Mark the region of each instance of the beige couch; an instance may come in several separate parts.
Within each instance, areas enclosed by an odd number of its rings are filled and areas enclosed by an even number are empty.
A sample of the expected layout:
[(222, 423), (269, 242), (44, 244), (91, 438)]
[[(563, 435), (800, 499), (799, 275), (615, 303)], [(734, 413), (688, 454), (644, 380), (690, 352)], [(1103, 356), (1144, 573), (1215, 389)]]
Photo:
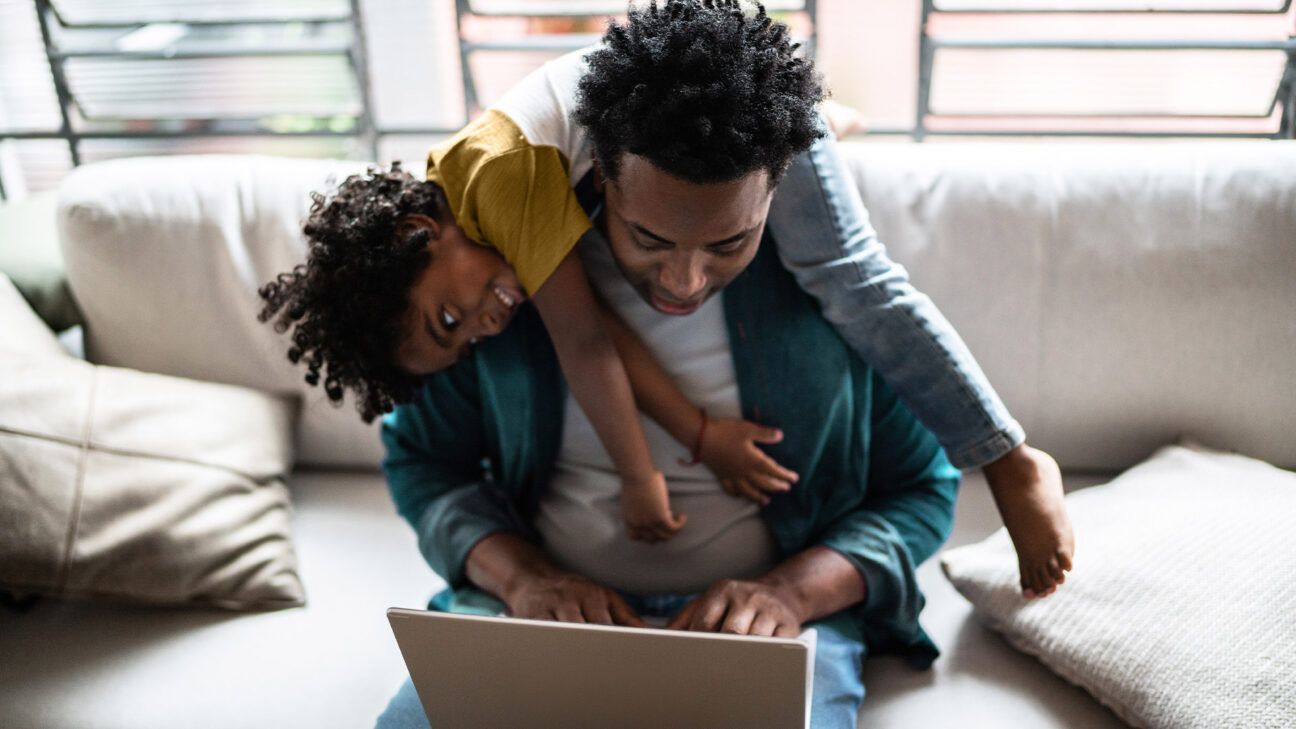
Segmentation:
[[(389, 605), (420, 607), (440, 584), (419, 557), (411, 531), (395, 514), (377, 471), (378, 440), (352, 413), (327, 408), (283, 359), (282, 343), (254, 320), (256, 286), (301, 257), (296, 227), (305, 209), (305, 194), (355, 163), (219, 157), (124, 160), (81, 168), (63, 186), (59, 222), (71, 286), (86, 317), (85, 353), (98, 362), (257, 387), (300, 399), (296, 472), (290, 481), (307, 607), (261, 615), (45, 601), (24, 614), (0, 613), (0, 728), (349, 727), (370, 725), (405, 673), (383, 613)], [(1190, 145), (844, 145), (882, 238), (959, 328), (1035, 444), (1053, 452), (1066, 470), (1069, 489), (1093, 485), (1182, 434), (1291, 467), (1296, 458), (1296, 145), (1288, 143), (1206, 143)], [(913, 672), (889, 657), (868, 662), (862, 727), (1121, 727), (1104, 707), (982, 628), (932, 560), (919, 570), (929, 601), (923, 621), (944, 652), (933, 672)], [(999, 526), (984, 483), (973, 474), (962, 489), (951, 546), (977, 540)]]

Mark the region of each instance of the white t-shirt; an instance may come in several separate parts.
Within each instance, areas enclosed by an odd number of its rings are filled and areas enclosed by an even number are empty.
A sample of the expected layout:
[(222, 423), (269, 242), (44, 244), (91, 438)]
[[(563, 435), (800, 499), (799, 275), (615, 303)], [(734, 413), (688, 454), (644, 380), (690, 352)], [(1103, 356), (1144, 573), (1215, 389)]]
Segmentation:
[[(678, 462), (689, 453), (657, 424), (641, 414), (641, 420), (655, 466), (666, 475), (673, 510), (688, 514), (689, 522), (673, 539), (655, 545), (629, 540), (619, 506), (620, 480), (611, 461), (581, 407), (568, 395), (559, 458), (535, 523), (545, 541), (545, 549), (558, 565), (613, 588), (637, 595), (700, 592), (720, 578), (756, 578), (777, 562), (777, 547), (754, 501), (728, 495), (704, 465), (686, 466)], [(644, 302), (620, 273), (605, 245), (585, 242), (579, 248), (591, 282), (643, 341), (689, 400), (716, 418), (740, 418), (741, 410), (721, 296), (714, 296), (693, 314), (683, 317), (660, 314)]]

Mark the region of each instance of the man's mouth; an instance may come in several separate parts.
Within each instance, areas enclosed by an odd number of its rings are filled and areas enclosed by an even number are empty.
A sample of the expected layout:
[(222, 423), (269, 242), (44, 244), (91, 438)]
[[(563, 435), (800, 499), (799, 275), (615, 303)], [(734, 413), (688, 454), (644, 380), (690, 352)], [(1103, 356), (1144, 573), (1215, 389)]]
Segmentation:
[(650, 304), (657, 310), (665, 314), (677, 316), (682, 316), (694, 313), (703, 303), (703, 299), (699, 299), (693, 302), (681, 304), (666, 300), (652, 293)]

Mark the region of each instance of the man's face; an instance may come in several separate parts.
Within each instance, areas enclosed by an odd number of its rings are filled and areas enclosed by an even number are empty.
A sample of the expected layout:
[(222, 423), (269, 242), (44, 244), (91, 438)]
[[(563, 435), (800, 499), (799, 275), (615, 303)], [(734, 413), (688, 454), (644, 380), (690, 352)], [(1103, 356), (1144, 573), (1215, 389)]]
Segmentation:
[(664, 314), (685, 315), (695, 312), (705, 300), (728, 284), (750, 264), (758, 249), (772, 197), (767, 171), (760, 169), (732, 182), (703, 184), (686, 182), (667, 174), (642, 157), (625, 152), (620, 161), (617, 181), (605, 180), (605, 232), (613, 255), (622, 273), (648, 304)]

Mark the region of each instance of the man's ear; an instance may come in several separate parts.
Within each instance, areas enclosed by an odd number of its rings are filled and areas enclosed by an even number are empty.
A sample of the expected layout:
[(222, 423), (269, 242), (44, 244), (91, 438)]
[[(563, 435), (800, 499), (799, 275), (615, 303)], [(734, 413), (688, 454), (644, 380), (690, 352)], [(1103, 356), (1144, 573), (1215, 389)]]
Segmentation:
[(605, 193), (606, 181), (601, 170), (601, 166), (596, 159), (593, 163), (593, 184), (596, 192), (601, 195)]
[(401, 219), (397, 225), (397, 235), (401, 237), (405, 237), (412, 233), (417, 229), (427, 229), (432, 239), (439, 239), (441, 226), (437, 221), (429, 216), (422, 214), (410, 214)]

